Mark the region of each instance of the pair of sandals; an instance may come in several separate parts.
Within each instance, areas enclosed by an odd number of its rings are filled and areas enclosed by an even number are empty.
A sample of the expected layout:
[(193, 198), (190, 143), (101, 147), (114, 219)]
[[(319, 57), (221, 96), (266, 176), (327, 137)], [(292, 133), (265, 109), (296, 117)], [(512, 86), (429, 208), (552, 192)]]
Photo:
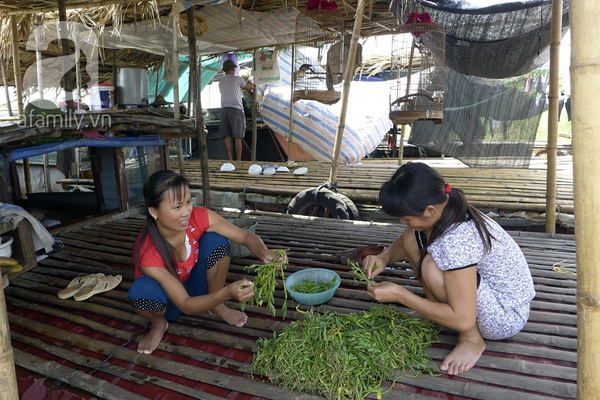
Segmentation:
[(114, 276), (110, 275), (106, 276), (102, 273), (97, 273), (79, 277), (73, 279), (66, 288), (58, 292), (57, 296), (61, 299), (66, 299), (70, 297), (73, 297), (75, 301), (82, 301), (87, 299), (96, 294), (102, 293), (116, 288), (122, 282), (122, 276), (118, 275)]

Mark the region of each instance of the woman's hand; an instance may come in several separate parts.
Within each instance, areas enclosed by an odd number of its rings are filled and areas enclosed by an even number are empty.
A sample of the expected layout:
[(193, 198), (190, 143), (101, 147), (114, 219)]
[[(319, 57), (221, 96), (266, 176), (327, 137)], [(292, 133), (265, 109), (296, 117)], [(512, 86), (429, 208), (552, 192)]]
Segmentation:
[(243, 280), (236, 281), (229, 285), (232, 297), (234, 299), (239, 302), (245, 302), (251, 299), (254, 295), (254, 283), (246, 279), (241, 279)]
[(266, 249), (260, 257), (263, 263), (268, 264), (274, 262), (282, 262), (283, 266), (288, 264), (288, 260), (287, 256), (288, 255), (283, 252), (282, 251), (283, 256), (281, 257), (277, 252), (267, 249)]
[(401, 293), (406, 290), (406, 289), (397, 284), (390, 282), (383, 281), (385, 282), (374, 282), (367, 285), (367, 293), (373, 298), (379, 302), (384, 303), (394, 302), (397, 303), (401, 303), (400, 298)]
[(388, 259), (380, 254), (378, 255), (372, 255), (366, 256), (363, 260), (363, 269), (369, 279), (373, 279), (374, 277), (378, 275), (384, 270), (388, 263)]

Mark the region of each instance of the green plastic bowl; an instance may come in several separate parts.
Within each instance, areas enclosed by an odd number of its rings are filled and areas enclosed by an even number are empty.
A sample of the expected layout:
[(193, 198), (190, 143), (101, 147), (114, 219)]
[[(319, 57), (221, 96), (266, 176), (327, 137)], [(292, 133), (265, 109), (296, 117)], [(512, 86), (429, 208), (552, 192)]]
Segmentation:
[[(296, 272), (288, 276), (285, 281), (287, 291), (290, 293), (294, 300), (305, 305), (318, 305), (328, 302), (333, 296), (336, 290), (339, 286), (341, 282), (340, 276), (335, 272), (327, 269), (319, 268), (308, 268)], [(300, 293), (291, 289), (291, 287), (306, 280), (317, 282), (326, 282), (331, 280), (336, 276), (336, 282), (333, 288), (317, 293)]]

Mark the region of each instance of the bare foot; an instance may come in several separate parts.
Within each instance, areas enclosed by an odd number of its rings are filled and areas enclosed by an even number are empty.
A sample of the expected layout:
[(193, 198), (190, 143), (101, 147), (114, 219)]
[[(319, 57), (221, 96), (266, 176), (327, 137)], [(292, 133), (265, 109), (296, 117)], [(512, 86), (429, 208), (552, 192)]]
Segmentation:
[(478, 361), (486, 347), (483, 338), (478, 341), (470, 341), (463, 339), (459, 336), (458, 343), (454, 348), (447, 356), (441, 364), (440, 369), (451, 375), (456, 375), (470, 370), (475, 364)]
[(139, 343), (137, 351), (144, 354), (150, 354), (157, 348), (161, 341), (164, 334), (168, 327), (168, 323), (166, 319), (152, 324), (149, 331)]
[(234, 326), (241, 327), (246, 324), (248, 318), (246, 314), (243, 312), (229, 308), (224, 304), (220, 304), (210, 311), (210, 314), (214, 315), (220, 318), (229, 324)]

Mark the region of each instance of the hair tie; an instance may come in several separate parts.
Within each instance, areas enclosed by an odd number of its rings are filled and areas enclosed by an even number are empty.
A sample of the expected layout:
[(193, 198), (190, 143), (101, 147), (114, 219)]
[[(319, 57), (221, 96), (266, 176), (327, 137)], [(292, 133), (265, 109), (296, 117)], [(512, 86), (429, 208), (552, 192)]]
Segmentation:
[(451, 191), (451, 187), (450, 185), (446, 183), (445, 186), (444, 190), (445, 194), (449, 194)]

